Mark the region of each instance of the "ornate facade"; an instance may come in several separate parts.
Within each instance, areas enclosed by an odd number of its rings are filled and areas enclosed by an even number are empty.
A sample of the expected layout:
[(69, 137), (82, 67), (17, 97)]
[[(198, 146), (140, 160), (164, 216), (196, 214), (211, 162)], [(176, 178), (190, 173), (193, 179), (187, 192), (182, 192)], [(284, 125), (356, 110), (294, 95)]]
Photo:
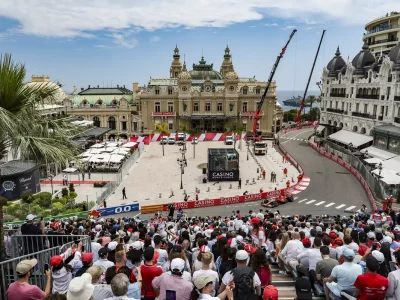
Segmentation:
[[(188, 70), (185, 62), (181, 65), (179, 50), (176, 46), (174, 51), (169, 78), (150, 78), (148, 85), (140, 88), (135, 97), (142, 124), (142, 132), (149, 135), (156, 124), (168, 123), (168, 128), (172, 133), (183, 127), (190, 128), (196, 128), (201, 131), (216, 132), (222, 132), (233, 123), (244, 125), (248, 131), (252, 131), (253, 119), (257, 106), (267, 83), (258, 81), (254, 78), (240, 78), (234, 70), (231, 58), (230, 49), (226, 47), (224, 57), (219, 72), (215, 71), (212, 64), (207, 64), (203, 56), (198, 64), (192, 64), (192, 70)], [(263, 113), (258, 126), (259, 130), (265, 135), (270, 136), (274, 131), (275, 124), (281, 121), (275, 122), (276, 92), (276, 83), (273, 81), (262, 108)]]
[(373, 128), (379, 125), (391, 125), (400, 126), (400, 43), (395, 46), (387, 55), (383, 55), (377, 61), (371, 52), (367, 43), (364, 43), (361, 51), (356, 55), (352, 61), (345, 62), (342, 58), (338, 47), (335, 56), (323, 70), (322, 78), (323, 82), (323, 88), (321, 108), (321, 123), (332, 125), (335, 127), (368, 135), (372, 135)]

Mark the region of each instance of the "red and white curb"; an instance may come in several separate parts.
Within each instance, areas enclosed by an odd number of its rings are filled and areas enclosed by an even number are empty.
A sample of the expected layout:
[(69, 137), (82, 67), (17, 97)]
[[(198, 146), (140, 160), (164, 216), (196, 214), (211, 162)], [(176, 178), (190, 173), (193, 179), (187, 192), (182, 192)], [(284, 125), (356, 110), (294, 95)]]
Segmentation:
[(310, 183), (310, 177), (306, 176), (303, 176), (303, 178), (300, 183), (296, 185), (295, 190), (291, 192), (291, 193), (295, 195), (298, 194), (307, 189)]

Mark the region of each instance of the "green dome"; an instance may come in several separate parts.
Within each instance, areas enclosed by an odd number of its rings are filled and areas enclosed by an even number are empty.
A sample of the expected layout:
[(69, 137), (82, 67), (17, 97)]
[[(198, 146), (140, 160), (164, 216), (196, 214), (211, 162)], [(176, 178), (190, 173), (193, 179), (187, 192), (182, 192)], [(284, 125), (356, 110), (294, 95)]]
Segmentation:
[(206, 64), (206, 62), (203, 56), (202, 58), (199, 62), (199, 64), (193, 64), (193, 69), (190, 73), (192, 81), (193, 80), (204, 80), (208, 79), (213, 80), (223, 80), (223, 79), (222, 75), (218, 72), (213, 70), (213, 64)]

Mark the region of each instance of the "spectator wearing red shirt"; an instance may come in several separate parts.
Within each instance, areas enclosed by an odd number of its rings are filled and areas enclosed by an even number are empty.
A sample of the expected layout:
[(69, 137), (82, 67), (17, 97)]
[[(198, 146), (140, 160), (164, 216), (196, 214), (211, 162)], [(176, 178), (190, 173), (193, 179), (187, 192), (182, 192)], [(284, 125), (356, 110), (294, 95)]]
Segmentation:
[[(127, 275), (130, 280), (130, 283), (134, 283), (137, 281), (135, 276), (134, 271), (125, 266), (127, 260), (125, 251), (117, 251), (115, 255), (116, 265), (108, 268), (107, 269), (105, 273), (105, 277), (107, 284), (110, 284), (112, 279), (118, 272), (121, 267), (124, 267), (124, 273)], [(126, 274), (125, 272), (129, 273), (130, 274)]]
[(369, 249), (367, 245), (366, 246), (367, 238), (367, 237), (365, 233), (361, 232), (358, 234), (359, 242), (359, 247), (358, 254), (362, 256), (364, 256), (365, 252)]
[(385, 299), (386, 292), (388, 289), (388, 279), (378, 274), (379, 264), (378, 260), (374, 256), (369, 256), (366, 260), (367, 273), (358, 276), (354, 284), (355, 288), (356, 288), (354, 296), (359, 300), (366, 300), (368, 299), (381, 300)]
[(141, 293), (142, 299), (151, 300), (155, 299), (156, 294), (152, 285), (153, 279), (159, 276), (163, 273), (163, 269), (159, 266), (155, 265), (153, 261), (154, 255), (154, 247), (147, 247), (144, 253), (144, 258), (145, 264), (140, 266), (142, 278), (142, 282)]

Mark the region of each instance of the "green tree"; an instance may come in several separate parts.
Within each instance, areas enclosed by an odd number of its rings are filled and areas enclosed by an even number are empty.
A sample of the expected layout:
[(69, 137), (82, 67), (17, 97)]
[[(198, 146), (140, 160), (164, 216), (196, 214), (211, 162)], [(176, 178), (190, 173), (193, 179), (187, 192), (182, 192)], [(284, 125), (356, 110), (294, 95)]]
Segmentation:
[[(168, 137), (170, 133), (168, 129), (168, 124), (166, 123), (162, 124), (154, 124), (155, 129), (152, 132), (152, 134), (156, 133), (160, 133), (161, 135), (161, 139), (164, 135), (168, 135)], [(163, 156), (165, 155), (164, 148), (164, 143), (162, 143), (162, 146)]]
[[(74, 159), (77, 149), (72, 143), (70, 137), (76, 133), (76, 127), (62, 119), (59, 120), (42, 117), (37, 105), (46, 101), (52, 104), (58, 92), (58, 85), (51, 83), (45, 83), (37, 85), (26, 85), (24, 82), (26, 74), (25, 65), (13, 62), (11, 54), (0, 55), (0, 160), (4, 158), (9, 152), (15, 157), (19, 156), (21, 160), (29, 160), (45, 165), (53, 163), (64, 164)], [(7, 201), (0, 201), (0, 261), (4, 259), (3, 205), (7, 205)]]
[(320, 113), (320, 108), (318, 107), (314, 107), (312, 108), (311, 108), (309, 112), (310, 120), (315, 121), (319, 119)]
[(312, 107), (314, 102), (317, 102), (317, 100), (316, 96), (312, 95), (311, 95), (307, 97), (305, 101), (306, 104), (310, 104), (311, 109)]
[(284, 112), (284, 122), (295, 121), (295, 120), (297, 116), (298, 110), (296, 109), (291, 109), (291, 110)]

